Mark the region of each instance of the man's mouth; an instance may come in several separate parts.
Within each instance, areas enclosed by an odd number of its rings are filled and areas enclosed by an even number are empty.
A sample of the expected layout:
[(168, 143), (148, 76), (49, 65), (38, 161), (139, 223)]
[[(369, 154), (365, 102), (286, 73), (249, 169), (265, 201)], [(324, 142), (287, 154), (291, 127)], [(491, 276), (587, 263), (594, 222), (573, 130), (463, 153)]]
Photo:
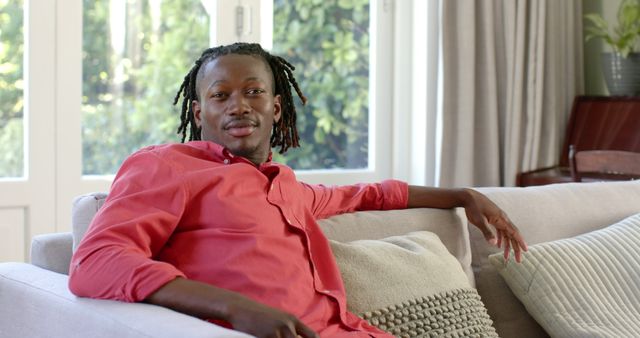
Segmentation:
[(225, 125), (224, 130), (230, 135), (236, 137), (244, 137), (249, 135), (253, 133), (257, 126), (253, 121), (247, 120), (238, 120), (230, 122)]

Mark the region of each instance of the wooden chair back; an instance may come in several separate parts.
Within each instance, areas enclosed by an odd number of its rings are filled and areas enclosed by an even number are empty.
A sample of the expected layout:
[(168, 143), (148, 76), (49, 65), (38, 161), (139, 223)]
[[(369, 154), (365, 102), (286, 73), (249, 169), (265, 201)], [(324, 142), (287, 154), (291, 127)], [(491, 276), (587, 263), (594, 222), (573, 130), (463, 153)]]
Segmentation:
[(640, 179), (640, 153), (627, 151), (613, 150), (594, 150), (576, 151), (570, 145), (569, 155), (569, 159), (572, 178), (576, 182), (581, 182), (585, 175), (603, 178), (607, 180), (617, 180)]

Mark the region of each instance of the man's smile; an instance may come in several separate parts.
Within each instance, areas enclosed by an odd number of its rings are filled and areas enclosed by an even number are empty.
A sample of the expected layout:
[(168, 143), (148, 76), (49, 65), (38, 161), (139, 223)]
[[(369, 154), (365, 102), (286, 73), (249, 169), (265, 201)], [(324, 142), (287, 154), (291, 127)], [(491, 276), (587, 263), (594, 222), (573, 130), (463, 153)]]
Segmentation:
[(257, 123), (253, 121), (244, 119), (242, 120), (235, 120), (230, 122), (225, 125), (223, 129), (230, 135), (236, 137), (244, 137), (250, 135), (255, 131), (257, 127)]

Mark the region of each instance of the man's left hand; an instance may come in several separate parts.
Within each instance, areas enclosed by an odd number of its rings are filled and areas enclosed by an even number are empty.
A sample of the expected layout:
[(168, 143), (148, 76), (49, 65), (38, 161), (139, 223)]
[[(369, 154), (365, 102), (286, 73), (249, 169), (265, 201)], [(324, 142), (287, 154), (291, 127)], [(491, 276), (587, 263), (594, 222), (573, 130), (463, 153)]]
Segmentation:
[[(517, 227), (512, 222), (503, 210), (482, 194), (472, 189), (464, 189), (466, 196), (464, 200), (464, 206), (466, 215), (469, 221), (481, 230), (486, 240), (493, 245), (504, 248), (504, 259), (508, 259), (511, 249), (513, 249), (516, 261), (521, 263), (522, 255), (522, 251), (527, 251), (527, 246)], [(495, 230), (495, 234), (490, 228), (492, 225)]]

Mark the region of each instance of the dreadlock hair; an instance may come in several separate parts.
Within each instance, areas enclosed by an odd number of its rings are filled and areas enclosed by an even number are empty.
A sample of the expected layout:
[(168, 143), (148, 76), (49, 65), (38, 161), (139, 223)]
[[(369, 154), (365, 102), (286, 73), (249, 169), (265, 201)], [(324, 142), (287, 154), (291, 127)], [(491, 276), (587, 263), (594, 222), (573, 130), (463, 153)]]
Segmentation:
[(205, 49), (185, 77), (175, 97), (173, 105), (176, 105), (182, 96), (180, 123), (177, 133), (182, 135), (182, 142), (185, 142), (187, 129), (189, 129), (189, 141), (196, 140), (201, 140), (201, 129), (196, 125), (192, 104), (192, 100), (199, 100), (196, 83), (200, 69), (210, 62), (221, 56), (235, 54), (256, 56), (264, 60), (269, 66), (273, 76), (274, 95), (281, 95), (281, 117), (278, 122), (274, 123), (270, 140), (271, 147), (280, 147), (279, 153), (283, 154), (291, 147), (299, 147), (299, 137), (296, 125), (296, 111), (291, 92), (292, 86), (304, 105), (307, 101), (293, 75), (295, 67), (281, 57), (273, 55), (263, 49), (258, 43), (235, 43), (234, 44)]

